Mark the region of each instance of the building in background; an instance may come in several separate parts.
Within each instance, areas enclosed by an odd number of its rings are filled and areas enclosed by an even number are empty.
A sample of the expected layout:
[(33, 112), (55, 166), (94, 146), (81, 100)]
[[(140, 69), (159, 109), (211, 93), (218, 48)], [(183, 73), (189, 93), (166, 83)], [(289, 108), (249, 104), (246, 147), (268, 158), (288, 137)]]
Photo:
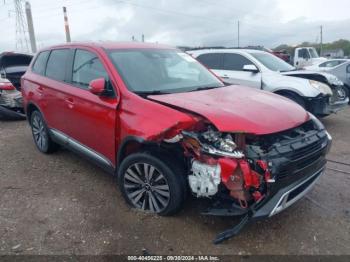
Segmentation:
[(344, 56), (344, 50), (340, 48), (338, 49), (333, 49), (327, 50), (323, 50), (321, 55), (322, 57), (333, 58), (343, 58)]

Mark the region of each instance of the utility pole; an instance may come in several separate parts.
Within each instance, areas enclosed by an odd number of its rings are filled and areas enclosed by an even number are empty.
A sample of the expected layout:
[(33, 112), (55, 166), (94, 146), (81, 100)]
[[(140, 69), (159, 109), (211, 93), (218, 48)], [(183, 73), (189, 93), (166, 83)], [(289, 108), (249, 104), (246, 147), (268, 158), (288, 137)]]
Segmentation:
[(33, 22), (31, 8), (31, 6), (29, 2), (26, 2), (25, 5), (25, 9), (27, 21), (29, 35), (31, 47), (32, 53), (36, 53), (37, 49), (35, 37), (34, 27)]
[(63, 7), (64, 18), (65, 32), (66, 38), (66, 42), (71, 42), (70, 32), (68, 20), (67, 11), (66, 7)]
[(322, 56), (323, 48), (323, 27), (321, 24), (320, 29), (320, 56)]
[(237, 36), (238, 42), (238, 49), (240, 46), (240, 23), (238, 19), (238, 31), (237, 29), (238, 38)]
[(23, 10), (22, 0), (14, 0), (14, 4), (16, 17), (16, 50), (25, 51), (25, 52), (29, 52), (28, 38), (27, 39), (26, 30), (26, 22), (24, 17)]
[(143, 33), (142, 36), (142, 42), (145, 42), (145, 38)]

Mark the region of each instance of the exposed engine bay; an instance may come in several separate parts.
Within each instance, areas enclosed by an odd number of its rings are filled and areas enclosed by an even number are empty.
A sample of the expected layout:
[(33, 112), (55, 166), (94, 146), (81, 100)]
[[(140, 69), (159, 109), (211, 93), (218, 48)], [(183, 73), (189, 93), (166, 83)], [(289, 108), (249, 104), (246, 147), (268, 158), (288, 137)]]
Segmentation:
[(188, 163), (188, 184), (194, 196), (211, 198), (216, 200), (214, 205), (202, 214), (208, 215), (227, 216), (243, 216), (240, 222), (234, 227), (219, 234), (213, 243), (217, 244), (237, 234), (250, 220), (271, 216), (283, 210), (301, 198), (313, 185), (322, 174), (326, 163), (326, 155), (329, 150), (332, 138), (319, 120), (310, 114), (310, 120), (294, 128), (277, 133), (264, 135), (258, 135), (242, 133), (222, 133), (216, 130), (214, 126), (208, 125), (203, 131), (183, 131), (179, 134), (169, 139), (164, 139), (165, 143), (180, 143)]
[(222, 195), (231, 199), (235, 206), (245, 210), (269, 196), (271, 185), (279, 181), (293, 176), (297, 171), (318, 161), (321, 157), (327, 144), (328, 134), (319, 120), (312, 116), (310, 120), (298, 127), (275, 134), (257, 136), (243, 133), (230, 134), (217, 131), (214, 126), (210, 125), (203, 131), (182, 131), (180, 135), (163, 141), (170, 143), (180, 143), (188, 160), (189, 171), (188, 180), (191, 191), (197, 197), (215, 197)]

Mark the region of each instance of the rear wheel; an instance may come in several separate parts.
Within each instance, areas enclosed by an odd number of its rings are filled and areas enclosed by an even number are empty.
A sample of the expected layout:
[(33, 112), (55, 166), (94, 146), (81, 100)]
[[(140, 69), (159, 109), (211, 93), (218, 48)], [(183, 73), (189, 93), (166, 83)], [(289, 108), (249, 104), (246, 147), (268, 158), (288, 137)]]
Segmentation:
[(126, 201), (133, 207), (140, 210), (166, 216), (176, 213), (182, 207), (186, 190), (182, 181), (184, 175), (177, 172), (178, 168), (171, 166), (165, 157), (156, 157), (148, 153), (137, 153), (129, 156), (123, 161), (120, 167), (118, 177), (119, 186)]
[(50, 153), (55, 151), (58, 147), (58, 145), (50, 139), (49, 131), (42, 116), (40, 112), (36, 110), (36, 111), (32, 112), (30, 122), (34, 141), (36, 145), (39, 150), (40, 151), (44, 153)]

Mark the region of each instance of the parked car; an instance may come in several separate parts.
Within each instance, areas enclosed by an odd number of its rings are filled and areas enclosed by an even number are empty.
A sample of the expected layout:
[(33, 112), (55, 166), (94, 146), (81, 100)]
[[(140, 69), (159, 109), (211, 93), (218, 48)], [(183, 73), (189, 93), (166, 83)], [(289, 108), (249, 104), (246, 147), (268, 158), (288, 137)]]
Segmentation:
[(20, 78), (25, 72), (32, 59), (32, 55), (17, 53), (9, 52), (5, 52), (0, 54), (0, 119), (24, 119), (25, 117), (22, 104), (22, 98), (20, 82)]
[(39, 151), (49, 154), (62, 145), (86, 157), (117, 176), (120, 189), (127, 203), (136, 209), (163, 215), (172, 215), (181, 209), (189, 191), (195, 196), (214, 199), (215, 205), (205, 212), (209, 215), (242, 216), (242, 222), (233, 229), (224, 232), (217, 237), (216, 244), (237, 233), (241, 227), (250, 220), (272, 216), (287, 208), (306, 194), (325, 171), (326, 156), (331, 144), (331, 138), (320, 121), (294, 102), (268, 92), (237, 86), (226, 86), (213, 74), (189, 55), (171, 47), (158, 45), (132, 42), (134, 43), (76, 43), (61, 45), (41, 50), (36, 56), (22, 79), (22, 89), (25, 110), (32, 130), (34, 141)]
[(325, 116), (343, 109), (347, 106), (349, 99), (342, 82), (334, 76), (323, 72), (315, 72), (303, 70), (299, 71), (282, 60), (267, 52), (257, 50), (237, 49), (207, 49), (205, 50), (187, 51), (194, 57), (209, 68), (226, 82), (230, 84), (237, 84), (264, 90), (278, 94), (288, 98), (294, 101), (312, 113), (319, 116)]
[(329, 73), (335, 76), (344, 83), (344, 85), (347, 89), (347, 94), (350, 94), (350, 59), (331, 59), (324, 62), (322, 62), (312, 66), (306, 67), (304, 68), (307, 70), (311, 70), (325, 72)]

